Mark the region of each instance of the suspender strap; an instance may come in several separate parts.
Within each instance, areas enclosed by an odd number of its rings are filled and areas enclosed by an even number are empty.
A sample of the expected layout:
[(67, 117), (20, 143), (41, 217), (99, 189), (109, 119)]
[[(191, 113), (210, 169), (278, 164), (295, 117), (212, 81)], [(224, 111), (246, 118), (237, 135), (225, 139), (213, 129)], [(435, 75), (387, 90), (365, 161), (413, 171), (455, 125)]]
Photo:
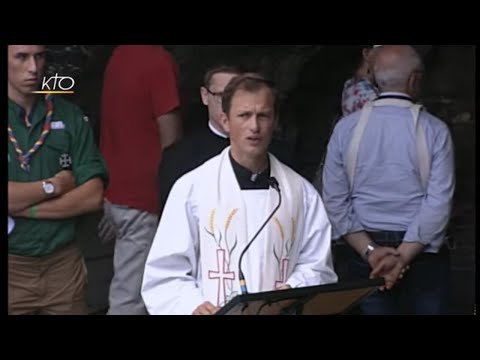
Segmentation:
[(416, 134), (416, 146), (419, 165), (420, 175), (423, 189), (424, 193), (426, 193), (429, 176), (430, 168), (430, 159), (427, 146), (426, 139), (423, 128), (419, 125), (418, 120), (421, 109), (421, 105), (415, 104), (410, 109), (412, 113), (413, 117)]
[(371, 111), (373, 107), (373, 102), (368, 102), (363, 106), (360, 118), (355, 128), (347, 155), (346, 162), (346, 168), (347, 174), (349, 181), (350, 192), (352, 192), (357, 159), (359, 148), (363, 135), (364, 131), (369, 119)]
[(358, 122), (354, 130), (351, 142), (347, 153), (346, 164), (346, 168), (349, 184), (350, 192), (352, 192), (358, 154), (361, 141), (373, 107), (384, 106), (391, 106), (408, 107), (412, 114), (414, 125), (416, 140), (416, 148), (418, 159), (420, 176), (424, 194), (426, 192), (430, 169), (430, 159), (427, 146), (425, 134), (423, 129), (419, 124), (419, 117), (422, 106), (418, 104), (413, 104), (409, 101), (400, 99), (384, 98), (365, 104), (363, 108)]

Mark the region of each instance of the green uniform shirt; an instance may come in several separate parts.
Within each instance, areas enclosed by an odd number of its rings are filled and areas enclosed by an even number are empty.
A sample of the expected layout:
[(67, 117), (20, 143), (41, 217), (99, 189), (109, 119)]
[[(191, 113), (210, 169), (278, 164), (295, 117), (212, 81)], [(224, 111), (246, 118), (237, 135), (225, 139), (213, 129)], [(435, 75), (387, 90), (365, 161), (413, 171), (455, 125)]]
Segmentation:
[[(64, 169), (65, 161), (71, 160), (71, 166), (78, 186), (95, 177), (101, 177), (106, 188), (108, 181), (108, 171), (104, 160), (94, 142), (93, 132), (88, 120), (77, 106), (59, 96), (54, 96), (53, 116), (50, 132), (43, 145), (32, 157), (30, 161), (30, 172), (21, 169), (14, 146), (9, 139), (8, 144), (8, 181), (23, 182), (31, 182), (47, 179)], [(15, 227), (8, 237), (8, 248), (9, 254), (28, 256), (42, 256), (50, 254), (64, 247), (74, 239), (77, 219), (73, 218), (58, 220), (31, 219), (15, 217)], [(10, 99), (8, 101), (8, 122), (11, 127), (21, 149), (24, 154), (30, 149), (40, 137), (46, 114), (46, 104), (43, 98), (39, 98), (35, 104), (30, 119), (31, 127), (27, 127), (24, 118), (24, 110)]]

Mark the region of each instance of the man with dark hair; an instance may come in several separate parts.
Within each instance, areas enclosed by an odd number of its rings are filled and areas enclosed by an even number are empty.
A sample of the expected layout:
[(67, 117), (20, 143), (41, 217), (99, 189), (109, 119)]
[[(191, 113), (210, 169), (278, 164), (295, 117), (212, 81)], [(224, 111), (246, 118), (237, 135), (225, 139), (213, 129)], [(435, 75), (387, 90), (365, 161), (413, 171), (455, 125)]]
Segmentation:
[(212, 68), (205, 73), (203, 85), (200, 89), (200, 93), (202, 102), (208, 109), (208, 126), (202, 130), (185, 137), (177, 143), (164, 150), (162, 161), (159, 166), (158, 175), (159, 203), (159, 211), (161, 212), (173, 185), (181, 176), (197, 167), (209, 159), (218, 154), (229, 144), (228, 135), (221, 122), (222, 109), (221, 104), (221, 99), (224, 89), (228, 83), (233, 77), (242, 73), (242, 70), (234, 66), (220, 65)]
[[(231, 79), (238, 75), (245, 73), (240, 67), (226, 65), (216, 65), (205, 73), (203, 85), (200, 89), (202, 103), (208, 108), (208, 127), (185, 137), (179, 142), (166, 149), (159, 167), (158, 181), (159, 197), (159, 209), (161, 213), (173, 185), (181, 176), (199, 166), (214, 156), (218, 154), (229, 145), (229, 135), (221, 121), (223, 113), (222, 106), (222, 96), (225, 88)], [(273, 139), (269, 149), (283, 162), (288, 165), (292, 165), (291, 156), (287, 144), (277, 140)]]
[[(256, 74), (245, 74), (233, 78), (222, 93), (222, 126), (229, 132), (230, 145), (219, 154), (179, 179), (173, 187), (164, 209), (146, 264), (142, 288), (143, 299), (150, 314), (187, 314), (202, 315), (213, 314), (230, 299), (241, 292), (256, 292), (317, 285), (336, 282), (338, 278), (333, 270), (330, 247), (330, 225), (319, 195), (310, 183), (269, 153), (268, 149), (277, 120), (277, 101), (276, 90), (270, 82)], [(255, 241), (250, 243), (258, 229), (262, 229)]]
[(9, 218), (8, 241), (8, 314), (87, 314), (86, 297), (87, 273), (82, 253), (74, 241), (78, 217), (101, 209), (104, 190), (108, 183), (108, 172), (104, 161), (94, 142), (91, 126), (81, 110), (67, 99), (51, 94), (44, 96), (36, 94), (42, 81), (45, 64), (45, 45), (8, 45), (8, 208)]

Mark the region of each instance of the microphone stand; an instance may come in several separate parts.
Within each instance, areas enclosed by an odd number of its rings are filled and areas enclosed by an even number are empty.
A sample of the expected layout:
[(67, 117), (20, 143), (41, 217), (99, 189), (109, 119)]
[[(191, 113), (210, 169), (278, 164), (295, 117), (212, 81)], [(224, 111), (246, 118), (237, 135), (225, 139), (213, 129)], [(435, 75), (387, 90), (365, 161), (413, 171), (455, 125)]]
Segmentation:
[(278, 182), (274, 177), (270, 177), (268, 180), (270, 186), (274, 188), (278, 192), (279, 200), (277, 205), (273, 211), (254, 236), (249, 242), (242, 252), (239, 259), (239, 278), (241, 294), (243, 295), (248, 293), (245, 278), (242, 269), (242, 263), (243, 257), (250, 246), (270, 220), (279, 208), (281, 204), (281, 193)]

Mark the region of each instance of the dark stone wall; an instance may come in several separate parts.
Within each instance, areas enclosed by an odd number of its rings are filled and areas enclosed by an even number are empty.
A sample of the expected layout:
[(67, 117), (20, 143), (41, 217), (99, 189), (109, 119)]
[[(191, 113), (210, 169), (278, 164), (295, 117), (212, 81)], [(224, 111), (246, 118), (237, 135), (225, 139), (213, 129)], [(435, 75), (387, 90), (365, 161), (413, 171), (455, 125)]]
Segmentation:
[[(359, 60), (361, 46), (285, 45), (166, 45), (179, 63), (185, 130), (189, 132), (206, 125), (206, 111), (200, 101), (199, 90), (205, 69), (217, 63), (233, 63), (264, 72), (276, 82), (281, 91), (282, 99), (279, 128), (276, 135), (287, 140), (296, 151), (296, 170), (311, 180), (325, 149), (333, 123), (340, 115), (340, 99), (343, 83), (352, 73)], [(461, 45), (418, 45), (418, 49), (424, 58), (426, 70), (422, 101), (430, 111), (447, 123), (451, 130), (455, 145), (457, 185), (452, 223), (457, 241), (456, 248), (452, 253), (454, 297), (454, 313), (471, 313), (475, 295), (475, 235), (474, 226), (475, 140), (474, 135), (475, 113), (475, 46)], [(50, 56), (52, 63), (48, 71), (71, 74), (78, 80), (74, 99), (92, 119), (93, 126), (97, 129), (100, 119), (100, 99), (103, 69), (115, 45), (59, 45), (51, 47)], [(87, 251), (93, 259), (99, 253), (104, 253), (106, 248), (98, 249), (98, 244), (89, 237)], [(108, 276), (101, 287), (100, 293), (104, 294)], [(92, 295), (92, 301), (96, 304), (102, 301)], [(203, 123), (197, 122), (205, 114)]]

